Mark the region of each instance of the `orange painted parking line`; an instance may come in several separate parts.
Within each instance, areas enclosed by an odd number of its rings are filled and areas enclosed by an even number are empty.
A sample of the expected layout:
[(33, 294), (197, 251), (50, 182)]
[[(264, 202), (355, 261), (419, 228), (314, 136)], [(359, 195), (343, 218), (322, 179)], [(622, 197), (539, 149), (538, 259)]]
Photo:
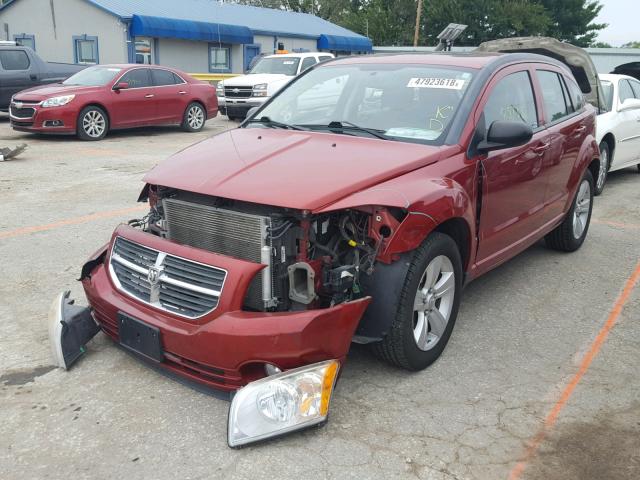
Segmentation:
[(64, 226), (80, 224), (95, 220), (123, 215), (128, 213), (132, 213), (148, 209), (148, 206), (137, 206), (124, 209), (100, 212), (88, 215), (71, 218), (48, 224), (20, 228), (12, 230), (0, 232), (0, 239), (16, 237), (33, 233), (51, 230)]
[(592, 223), (593, 222), (597, 224), (605, 225), (622, 228), (631, 229), (640, 229), (640, 224), (631, 224), (611, 221), (605, 220), (596, 219), (592, 219)]
[(556, 403), (547, 415), (539, 432), (533, 437), (520, 460), (510, 472), (509, 480), (518, 480), (530, 461), (536, 454), (540, 446), (556, 423), (559, 415), (569, 400), (575, 389), (588, 370), (592, 362), (599, 352), (609, 333), (615, 325), (634, 288), (640, 279), (640, 262), (638, 262), (633, 272), (626, 282), (622, 292), (614, 304), (604, 325), (599, 331), (580, 364), (578, 371), (564, 389)]

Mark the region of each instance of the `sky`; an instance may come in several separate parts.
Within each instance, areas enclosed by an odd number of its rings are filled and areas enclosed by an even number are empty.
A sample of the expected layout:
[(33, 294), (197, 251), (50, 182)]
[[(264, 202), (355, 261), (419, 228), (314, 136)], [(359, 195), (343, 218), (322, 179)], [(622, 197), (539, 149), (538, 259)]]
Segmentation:
[(595, 21), (597, 23), (605, 23), (609, 24), (608, 28), (601, 30), (597, 41), (607, 42), (616, 48), (630, 41), (640, 41), (640, 28), (637, 27), (640, 22), (640, 0), (600, 0), (603, 7)]

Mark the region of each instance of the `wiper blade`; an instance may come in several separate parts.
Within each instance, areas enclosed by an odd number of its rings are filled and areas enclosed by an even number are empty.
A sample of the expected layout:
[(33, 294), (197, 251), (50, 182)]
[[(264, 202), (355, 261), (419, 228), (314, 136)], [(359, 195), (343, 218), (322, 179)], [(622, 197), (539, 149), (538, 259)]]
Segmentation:
[(296, 125), (287, 124), (285, 123), (272, 120), (269, 117), (263, 116), (259, 118), (253, 118), (248, 120), (247, 123), (259, 123), (269, 127), (276, 128), (288, 129), (293, 130), (306, 130), (306, 129)]
[(332, 121), (327, 125), (305, 125), (306, 127), (313, 128), (325, 128), (331, 130), (348, 130), (364, 132), (376, 138), (387, 140), (391, 140), (393, 139), (383, 134), (382, 130), (378, 130), (359, 126), (351, 122), (345, 121)]

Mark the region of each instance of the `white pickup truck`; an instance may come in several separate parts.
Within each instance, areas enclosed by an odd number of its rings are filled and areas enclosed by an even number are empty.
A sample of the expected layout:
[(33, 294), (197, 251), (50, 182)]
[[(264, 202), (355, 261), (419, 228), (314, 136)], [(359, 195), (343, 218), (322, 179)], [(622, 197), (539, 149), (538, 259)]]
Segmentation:
[(333, 54), (320, 52), (277, 54), (262, 57), (247, 74), (219, 82), (217, 86), (219, 111), (222, 115), (227, 115), (231, 120), (243, 119), (251, 108), (261, 106), (290, 81), (300, 73), (318, 63), (334, 58)]

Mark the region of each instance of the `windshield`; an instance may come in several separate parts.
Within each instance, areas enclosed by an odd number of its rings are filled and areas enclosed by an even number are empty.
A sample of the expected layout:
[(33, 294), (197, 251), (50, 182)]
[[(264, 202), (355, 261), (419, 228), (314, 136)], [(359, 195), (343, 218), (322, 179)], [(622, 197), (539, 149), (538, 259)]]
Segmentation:
[(297, 72), (300, 59), (292, 57), (265, 57), (258, 61), (256, 65), (251, 69), (250, 74), (282, 74), (290, 76), (295, 76)]
[(65, 85), (94, 86), (101, 86), (105, 85), (114, 79), (118, 73), (123, 70), (119, 68), (99, 66), (92, 66), (94, 67), (89, 67), (71, 76), (62, 83)]
[(470, 70), (408, 64), (362, 64), (358, 65), (330, 65), (312, 70), (292, 83), (256, 115), (255, 119), (263, 122), (248, 124), (262, 128), (270, 126), (265, 120), (304, 128), (329, 130), (333, 132), (441, 145), (449, 124), (454, 117), (473, 76)]
[(614, 96), (613, 87), (613, 83), (609, 81), (605, 80), (601, 80), (602, 90), (603, 88), (604, 101), (607, 111), (611, 111), (613, 106), (613, 94)]

